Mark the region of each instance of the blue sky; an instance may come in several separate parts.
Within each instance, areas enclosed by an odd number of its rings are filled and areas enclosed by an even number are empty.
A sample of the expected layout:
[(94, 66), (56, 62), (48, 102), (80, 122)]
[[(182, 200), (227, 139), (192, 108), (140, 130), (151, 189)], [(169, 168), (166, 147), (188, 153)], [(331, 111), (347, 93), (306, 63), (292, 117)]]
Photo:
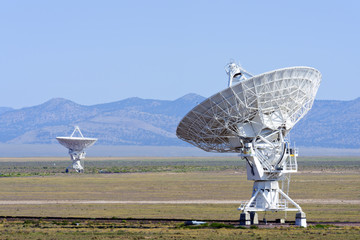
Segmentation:
[(226, 87), (227, 79), (224, 68), (229, 59), (234, 59), (250, 72), (257, 74), (279, 68), (294, 66), (310, 66), (319, 69), (324, 77), (316, 99), (349, 100), (360, 97), (360, 68), (359, 64), (360, 48), (360, 1), (155, 1), (23, 1), (9, 0), (0, 2), (0, 74), (1, 84), (0, 105), (18, 108), (40, 104), (54, 97), (63, 97), (85, 105), (115, 101), (130, 97), (136, 97), (172, 100), (191, 92), (207, 97)]

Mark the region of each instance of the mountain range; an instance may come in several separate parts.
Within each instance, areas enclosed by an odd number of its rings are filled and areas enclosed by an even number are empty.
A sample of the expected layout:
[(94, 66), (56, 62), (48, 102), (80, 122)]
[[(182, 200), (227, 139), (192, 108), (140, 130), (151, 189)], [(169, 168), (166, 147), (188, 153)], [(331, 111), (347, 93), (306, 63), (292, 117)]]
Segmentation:
[(307, 115), (297, 123), (291, 132), (291, 140), (295, 141), (300, 146), (315, 147), (338, 148), (360, 148), (360, 98), (349, 101), (319, 100), (315, 100), (312, 108)]
[[(19, 109), (0, 107), (0, 143), (15, 144), (43, 144), (56, 143), (56, 136), (69, 136), (73, 130), (74, 125), (79, 125), (85, 137), (95, 137), (99, 139), (97, 144), (104, 145), (127, 145), (150, 146), (191, 146), (176, 137), (175, 133), (177, 125), (184, 115), (205, 98), (196, 94), (188, 94), (174, 101), (165, 100), (143, 99), (134, 97), (115, 102), (86, 106), (61, 98), (54, 98), (40, 105)], [(360, 148), (360, 98), (350, 101), (315, 100), (313, 107), (309, 113), (297, 124), (291, 132), (291, 140), (299, 146), (333, 148)]]
[(80, 105), (69, 100), (58, 98), (52, 99), (40, 105), (16, 110), (12, 109), (0, 113), (0, 142), (4, 143), (19, 144), (35, 144), (56, 143), (56, 136), (69, 136), (73, 130), (73, 125), (78, 125), (86, 137), (95, 137), (99, 139), (97, 144), (106, 145), (147, 145), (152, 146), (179, 145), (184, 144), (175, 136), (175, 130), (178, 123), (185, 114), (195, 105), (205, 98), (195, 94), (189, 94), (173, 101), (157, 100), (149, 100), (138, 98), (132, 98), (110, 103), (88, 106)]

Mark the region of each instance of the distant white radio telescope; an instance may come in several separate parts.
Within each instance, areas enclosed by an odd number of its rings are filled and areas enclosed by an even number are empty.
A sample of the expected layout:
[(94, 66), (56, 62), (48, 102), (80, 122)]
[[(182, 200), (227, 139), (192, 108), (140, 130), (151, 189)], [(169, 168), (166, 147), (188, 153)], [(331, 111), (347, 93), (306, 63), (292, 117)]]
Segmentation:
[[(256, 223), (257, 219), (257, 211), (299, 211), (296, 215), (296, 225), (306, 227), (306, 216), (299, 205), (288, 196), (288, 189), (291, 173), (297, 172), (297, 149), (291, 148), (286, 136), (293, 127), (311, 108), (321, 80), (321, 74), (318, 70), (308, 67), (293, 67), (276, 70), (255, 76), (247, 72), (234, 62), (230, 62), (226, 67), (226, 71), (229, 77), (228, 82), (228, 88), (208, 98), (191, 110), (179, 123), (176, 133), (179, 138), (209, 152), (228, 152), (239, 153), (242, 159), (246, 161), (248, 180), (254, 180), (252, 198), (247, 202), (241, 204), (239, 208), (242, 212), (240, 216), (240, 224)], [(283, 183), (279, 188), (279, 181)]]
[[(71, 167), (77, 172), (80, 173), (84, 172), (84, 168), (83, 159), (84, 159), (86, 154), (84, 150), (89, 147), (93, 145), (97, 140), (96, 138), (85, 138), (82, 134), (78, 126), (75, 126), (75, 128), (73, 132), (70, 136), (71, 137), (56, 137), (56, 138), (60, 144), (69, 149), (69, 153), (71, 157), (72, 163), (66, 168), (66, 172), (68, 172)], [(75, 137), (76, 133), (78, 133), (79, 137)]]

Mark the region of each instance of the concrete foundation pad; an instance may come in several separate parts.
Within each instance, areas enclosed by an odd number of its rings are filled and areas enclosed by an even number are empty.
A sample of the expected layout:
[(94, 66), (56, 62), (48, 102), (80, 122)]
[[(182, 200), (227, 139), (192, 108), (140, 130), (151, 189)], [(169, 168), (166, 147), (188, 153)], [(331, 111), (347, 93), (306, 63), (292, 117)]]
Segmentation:
[(302, 227), (305, 227), (306, 229), (307, 225), (306, 218), (306, 214), (303, 212), (298, 212), (297, 214), (296, 212), (295, 225)]
[(256, 225), (259, 224), (258, 215), (256, 212), (250, 212), (250, 215), (251, 225), (255, 225), (254, 224)]
[(240, 225), (249, 225), (251, 224), (250, 213), (248, 212), (244, 212), (240, 214)]
[(285, 219), (281, 218), (282, 219), (276, 219), (275, 221), (276, 223), (280, 223), (284, 224), (285, 223)]

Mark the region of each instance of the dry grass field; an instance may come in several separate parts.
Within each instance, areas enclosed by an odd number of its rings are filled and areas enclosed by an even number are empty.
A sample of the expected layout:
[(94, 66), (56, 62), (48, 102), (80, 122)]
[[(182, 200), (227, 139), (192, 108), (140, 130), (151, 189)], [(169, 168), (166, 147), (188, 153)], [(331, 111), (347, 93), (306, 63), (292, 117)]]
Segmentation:
[[(69, 162), (64, 158), (32, 158), (30, 159), (0, 159), (0, 170), (2, 174), (0, 180), (0, 216), (78, 217), (139, 218), (159, 218), (208, 220), (236, 220), (240, 217), (237, 208), (241, 202), (250, 199), (252, 188), (252, 182), (246, 180), (245, 163), (237, 158), (96, 158), (86, 160), (86, 174), (62, 173)], [(152, 238), (175, 239), (201, 238), (208, 239), (232, 239), (236, 238), (273, 239), (293, 238), (302, 239), (317, 238), (338, 239), (355, 239), (360, 236), (359, 227), (311, 226), (307, 229), (290, 228), (274, 229), (234, 229), (210, 227), (195, 229), (182, 228), (175, 224), (157, 226), (140, 224), (130, 227), (126, 222), (103, 226), (85, 222), (75, 226), (70, 223), (61, 225), (47, 222), (8, 222), (4, 219), (0, 225), (0, 239), (41, 239), (45, 238), (66, 239), (108, 239), (112, 238), (137, 239), (148, 237)], [(291, 176), (290, 196), (300, 204), (306, 213), (308, 222), (360, 222), (360, 160), (355, 158), (304, 158), (299, 160), (300, 172)], [(259, 213), (259, 219), (265, 217), (269, 220), (285, 216), (283, 213)], [(287, 220), (294, 221), (294, 213), (287, 213)]]

